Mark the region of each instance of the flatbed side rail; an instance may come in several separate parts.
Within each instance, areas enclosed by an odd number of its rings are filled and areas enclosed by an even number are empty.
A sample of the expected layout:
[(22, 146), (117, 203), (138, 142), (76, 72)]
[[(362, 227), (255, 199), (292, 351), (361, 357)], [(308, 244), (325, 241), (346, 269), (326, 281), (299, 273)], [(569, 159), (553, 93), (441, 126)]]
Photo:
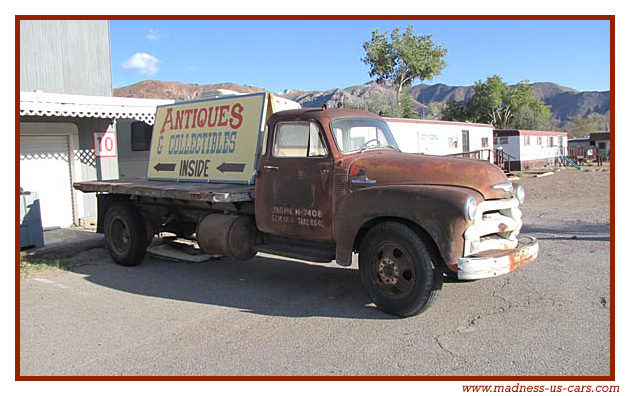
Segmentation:
[(91, 181), (77, 182), (73, 184), (74, 188), (80, 191), (88, 193), (92, 192), (140, 196), (154, 198), (162, 198), (219, 203), (250, 202), (254, 201), (254, 185), (244, 185), (209, 183), (182, 182), (164, 181), (152, 181), (145, 179), (119, 179), (117, 180)]

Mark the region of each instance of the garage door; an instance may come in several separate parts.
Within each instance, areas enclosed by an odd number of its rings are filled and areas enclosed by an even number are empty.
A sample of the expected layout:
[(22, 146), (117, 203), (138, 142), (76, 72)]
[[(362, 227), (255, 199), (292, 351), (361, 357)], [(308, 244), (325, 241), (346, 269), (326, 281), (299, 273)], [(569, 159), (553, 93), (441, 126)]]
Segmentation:
[(59, 227), (67, 227), (73, 224), (72, 196), (69, 151), (69, 137), (64, 135), (46, 136), (25, 136), (20, 136), (20, 186), (27, 191), (34, 191), (38, 193), (40, 201), (42, 224), (44, 228)]

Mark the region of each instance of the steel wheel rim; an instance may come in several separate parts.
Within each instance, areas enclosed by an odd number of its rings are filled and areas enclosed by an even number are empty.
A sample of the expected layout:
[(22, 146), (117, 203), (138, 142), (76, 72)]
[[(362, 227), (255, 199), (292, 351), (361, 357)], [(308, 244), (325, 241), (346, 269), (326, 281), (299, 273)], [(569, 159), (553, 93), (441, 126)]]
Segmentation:
[(398, 244), (390, 241), (385, 241), (376, 246), (372, 259), (372, 273), (376, 283), (381, 292), (391, 298), (397, 299), (401, 299), (410, 295), (414, 288), (416, 277), (416, 270), (411, 256), (407, 250)]
[(110, 237), (111, 245), (115, 252), (120, 255), (124, 255), (128, 250), (130, 243), (130, 235), (129, 230), (126, 224), (119, 218), (114, 218), (110, 226)]

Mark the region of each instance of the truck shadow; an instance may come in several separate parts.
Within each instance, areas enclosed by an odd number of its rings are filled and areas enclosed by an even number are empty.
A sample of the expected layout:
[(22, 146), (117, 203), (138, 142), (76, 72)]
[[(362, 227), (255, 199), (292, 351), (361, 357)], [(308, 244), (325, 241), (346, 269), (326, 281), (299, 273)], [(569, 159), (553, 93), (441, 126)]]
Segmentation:
[(544, 226), (522, 226), (521, 234), (530, 234), (540, 240), (565, 240), (588, 241), (610, 241), (610, 224), (564, 224), (552, 227)]
[(88, 281), (113, 289), (140, 295), (234, 308), (247, 312), (260, 315), (291, 317), (327, 317), (373, 319), (392, 319), (397, 317), (379, 311), (371, 302), (364, 290), (356, 268), (333, 267), (290, 260), (258, 256), (250, 261), (240, 261), (225, 259), (196, 263), (167, 261), (148, 256), (138, 267), (125, 267), (115, 264), (104, 249), (95, 249), (90, 253), (104, 258), (92, 263), (74, 266), (72, 271), (86, 276)]

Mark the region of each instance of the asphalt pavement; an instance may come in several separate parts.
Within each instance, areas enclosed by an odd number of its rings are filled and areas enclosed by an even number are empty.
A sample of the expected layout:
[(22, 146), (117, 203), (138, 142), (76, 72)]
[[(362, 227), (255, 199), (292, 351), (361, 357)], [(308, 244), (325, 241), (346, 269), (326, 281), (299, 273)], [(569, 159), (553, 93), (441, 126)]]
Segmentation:
[(568, 223), (550, 223), (531, 216), (523, 232), (540, 238), (541, 255), (535, 263), (505, 276), (470, 282), (446, 282), (436, 305), (418, 317), (399, 319), (375, 309), (362, 287), (356, 265), (348, 268), (297, 261), (264, 255), (245, 262), (223, 259), (198, 263), (175, 262), (149, 257), (138, 267), (127, 268), (116, 265), (100, 246), (74, 256), (73, 272), (53, 271), (37, 274), (20, 283), (20, 374), (25, 375), (367, 375), (461, 376), (498, 375), (507, 376), (574, 375), (605, 376), (610, 375), (610, 229), (608, 224), (573, 225)]

